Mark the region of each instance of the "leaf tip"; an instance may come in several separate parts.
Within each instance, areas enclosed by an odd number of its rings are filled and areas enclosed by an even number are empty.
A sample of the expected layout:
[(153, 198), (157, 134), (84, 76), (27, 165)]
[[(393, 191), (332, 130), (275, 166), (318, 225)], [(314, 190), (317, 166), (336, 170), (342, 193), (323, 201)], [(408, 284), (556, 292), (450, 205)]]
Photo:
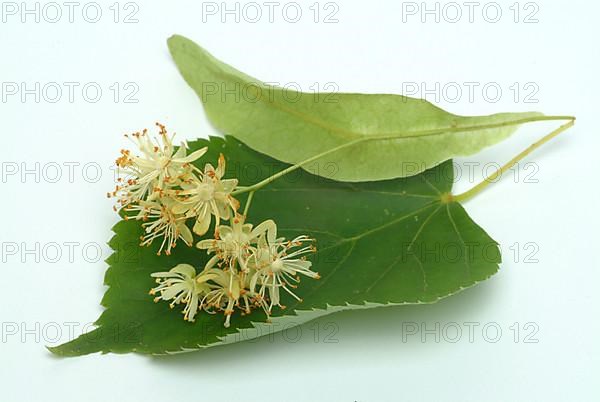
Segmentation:
[(45, 348), (54, 356), (59, 357), (63, 357), (67, 356), (62, 347), (65, 345), (51, 346), (47, 346), (46, 344)]
[(172, 55), (176, 49), (180, 48), (183, 44), (187, 42), (191, 42), (190, 39), (178, 34), (172, 34), (167, 40), (167, 45), (169, 50)]

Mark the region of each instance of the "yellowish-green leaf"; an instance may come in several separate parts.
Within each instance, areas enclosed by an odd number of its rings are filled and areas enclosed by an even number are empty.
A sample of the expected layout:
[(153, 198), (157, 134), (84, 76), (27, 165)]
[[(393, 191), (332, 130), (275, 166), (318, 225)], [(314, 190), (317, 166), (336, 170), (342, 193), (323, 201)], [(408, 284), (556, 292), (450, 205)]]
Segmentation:
[[(424, 100), (389, 94), (359, 94), (341, 93), (321, 94), (298, 92), (289, 88), (284, 89), (268, 85), (237, 70), (220, 61), (189, 39), (175, 35), (168, 40), (169, 49), (183, 77), (199, 96), (212, 123), (223, 132), (236, 137), (252, 148), (275, 158), (292, 164), (299, 163), (317, 155), (325, 154), (313, 164), (313, 173), (340, 181), (366, 181), (387, 179), (414, 175), (453, 157), (471, 155), (510, 136), (524, 122), (551, 119), (538, 113), (504, 113), (485, 116), (460, 116), (449, 113)], [(326, 153), (335, 148), (341, 148), (334, 153)]]

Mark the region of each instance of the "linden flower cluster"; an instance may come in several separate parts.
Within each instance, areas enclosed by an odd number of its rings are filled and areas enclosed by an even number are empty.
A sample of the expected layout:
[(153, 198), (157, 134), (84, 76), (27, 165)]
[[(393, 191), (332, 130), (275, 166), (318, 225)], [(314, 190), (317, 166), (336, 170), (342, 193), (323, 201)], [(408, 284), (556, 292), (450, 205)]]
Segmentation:
[(191, 164), (206, 153), (207, 147), (197, 150), (186, 156), (186, 146), (183, 142), (175, 151), (173, 144), (173, 136), (169, 137), (164, 125), (156, 123), (159, 129), (159, 138), (151, 138), (145, 130), (126, 136), (138, 146), (142, 155), (134, 155), (128, 150), (121, 150), (121, 156), (116, 160), (119, 176), (115, 190), (107, 195), (116, 198), (118, 203), (128, 213), (124, 218), (142, 220), (145, 233), (141, 240), (141, 246), (149, 246), (156, 239), (162, 238), (158, 254), (164, 253), (169, 255), (179, 239), (189, 246), (193, 245), (193, 235), (185, 223), (190, 218), (196, 220), (192, 230), (198, 235), (205, 235), (214, 216), (218, 226), (221, 219), (229, 220), (232, 209), (236, 210), (240, 204), (230, 195), (237, 185), (237, 179), (222, 180), (225, 170), (225, 158), (221, 155), (216, 169), (210, 164), (206, 164), (203, 171)]
[(231, 225), (218, 225), (216, 239), (201, 240), (196, 246), (201, 249), (206, 249), (212, 257), (198, 274), (193, 266), (181, 263), (169, 271), (154, 273), (158, 286), (150, 290), (150, 294), (155, 296), (155, 303), (161, 300), (170, 301), (171, 309), (180, 304), (185, 304), (183, 311), (185, 321), (193, 321), (197, 312), (203, 310), (209, 313), (222, 312), (225, 316), (224, 327), (229, 327), (231, 317), (237, 307), (242, 315), (250, 313), (255, 308), (262, 308), (269, 317), (274, 306), (285, 308), (281, 303), (280, 292), (285, 291), (297, 300), (302, 301), (293, 291), (300, 281), (300, 275), (318, 279), (318, 273), (311, 271), (311, 262), (306, 260), (306, 254), (314, 252), (313, 240), (305, 236), (301, 236), (289, 241), (277, 237), (277, 229), (273, 220), (268, 220), (253, 228), (252, 224), (244, 223), (242, 216), (238, 215), (231, 220)]
[[(224, 326), (229, 327), (232, 314), (238, 309), (243, 316), (256, 308), (262, 309), (269, 318), (274, 306), (285, 308), (281, 303), (281, 291), (287, 293), (297, 300), (302, 301), (294, 292), (303, 275), (318, 280), (319, 274), (311, 270), (311, 262), (306, 260), (307, 254), (315, 252), (314, 240), (306, 236), (299, 236), (291, 240), (277, 236), (277, 226), (273, 220), (266, 220), (255, 227), (245, 221), (245, 216), (238, 214), (239, 203), (232, 195), (238, 184), (237, 179), (223, 179), (225, 172), (225, 157), (221, 154), (216, 168), (207, 163), (202, 171), (192, 164), (206, 153), (206, 147), (188, 154), (184, 142), (176, 149), (164, 126), (158, 123), (160, 138), (150, 138), (146, 130), (128, 136), (139, 148), (141, 155), (136, 157), (124, 149), (116, 162), (120, 173), (126, 176), (119, 179), (115, 190), (107, 195), (115, 198), (126, 213), (125, 219), (141, 220), (144, 231), (141, 241), (141, 246), (149, 246), (156, 239), (160, 239), (159, 255), (164, 251), (168, 256), (180, 238), (188, 247), (194, 243), (192, 231), (199, 236), (206, 235), (214, 216), (215, 225), (214, 238), (201, 240), (195, 245), (212, 256), (199, 272), (190, 264), (179, 264), (167, 272), (152, 273), (158, 285), (149, 291), (155, 302), (168, 301), (171, 308), (183, 304), (184, 320), (192, 322), (201, 310), (211, 314), (222, 312), (225, 316)], [(193, 230), (189, 229), (186, 223), (190, 219), (194, 220)], [(220, 223), (229, 220), (229, 225)]]

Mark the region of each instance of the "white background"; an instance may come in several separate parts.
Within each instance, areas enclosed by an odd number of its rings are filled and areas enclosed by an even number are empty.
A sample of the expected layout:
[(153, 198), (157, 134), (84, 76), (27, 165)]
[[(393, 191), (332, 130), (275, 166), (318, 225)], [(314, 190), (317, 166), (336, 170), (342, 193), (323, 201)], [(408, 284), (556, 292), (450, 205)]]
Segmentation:
[[(205, 15), (199, 1), (138, 1), (137, 24), (121, 21), (133, 8), (121, 2), (117, 24), (111, 2), (100, 2), (103, 14), (98, 23), (87, 22), (82, 15), (83, 1), (75, 10), (72, 24), (61, 1), (62, 19), (52, 24), (55, 9), (46, 8), (38, 23), (19, 6), (18, 14), (3, 13), (0, 25), (0, 82), (26, 85), (79, 82), (71, 103), (65, 86), (61, 100), (51, 104), (54, 92), (40, 97), (2, 94), (0, 160), (3, 164), (0, 242), (5, 248), (16, 243), (18, 252), (2, 254), (0, 400), (8, 402), (26, 400), (65, 401), (231, 400), (298, 401), (531, 401), (598, 400), (598, 324), (598, 191), (595, 159), (600, 142), (598, 130), (599, 6), (593, 1), (538, 1), (534, 6), (518, 3), (521, 12), (515, 22), (514, 1), (501, 2), (484, 14), (482, 1), (469, 21), (468, 8), (459, 2), (463, 17), (453, 24), (456, 9), (439, 4), (440, 22), (432, 14), (422, 23), (420, 1), (416, 16), (403, 13), (406, 3), (394, 1), (337, 1), (336, 24), (322, 21), (334, 8), (322, 2), (317, 23), (310, 2), (299, 2), (303, 15), (296, 24), (292, 8), (283, 16), (281, 2), (269, 23), (268, 9), (260, 2), (263, 18), (255, 24), (233, 15)], [(111, 165), (125, 142), (121, 134), (153, 125), (158, 119), (187, 140), (213, 133), (195, 94), (189, 89), (172, 63), (166, 45), (167, 37), (175, 33), (189, 36), (221, 59), (264, 81), (298, 84), (305, 91), (332, 81), (343, 92), (400, 93), (414, 83), (451, 90), (454, 83), (476, 82), (479, 86), (470, 100), (465, 86), (461, 99), (426, 97), (452, 112), (466, 114), (537, 110), (550, 114), (572, 114), (578, 117), (576, 126), (523, 162), (536, 162), (535, 184), (507, 177), (465, 205), (470, 215), (502, 245), (504, 260), (499, 273), (490, 280), (435, 305), (348, 312), (323, 318), (303, 327), (299, 342), (288, 342), (282, 335), (177, 357), (157, 358), (135, 355), (96, 355), (67, 359), (55, 358), (44, 347), (70, 339), (69, 324), (77, 334), (100, 314), (107, 241), (117, 218), (104, 194), (113, 184)], [(502, 163), (557, 124), (530, 124), (504, 143), (462, 161)], [(84, 98), (80, 89), (87, 83), (97, 83), (104, 92), (96, 104)], [(441, 329), (435, 334), (406, 335), (407, 322)], [(137, 85), (136, 103), (124, 103), (125, 83)], [(481, 94), (486, 82), (502, 88), (502, 96)], [(501, 327), (501, 338), (494, 344), (481, 331), (487, 323), (491, 339)], [(62, 258), (52, 263), (56, 250), (49, 249), (51, 243), (61, 244)], [(64, 242), (78, 242), (71, 262)], [(525, 336), (537, 327), (536, 343), (525, 343)], [(459, 192), (474, 184), (464, 177), (457, 185)], [(466, 322), (478, 323), (471, 343)], [(456, 343), (451, 342), (456, 324), (464, 331)], [(37, 247), (40, 251), (40, 261), (24, 250)], [(523, 261), (536, 246), (535, 264)], [(75, 162), (72, 184), (65, 163)], [(324, 341), (333, 324), (335, 344)], [(494, 9), (502, 9), (501, 20), (493, 24)], [(537, 9), (534, 23), (524, 23), (525, 17)], [(110, 88), (116, 82), (121, 88), (119, 99)], [(59, 182), (48, 182), (56, 177), (56, 163), (61, 166)], [(95, 258), (96, 244), (102, 245), (102, 259)], [(254, 10), (246, 8), (246, 19), (255, 17)], [(21, 176), (23, 168), (35, 170), (39, 172)], [(524, 97), (537, 87), (533, 100)], [(522, 88), (516, 99), (513, 84)], [(97, 181), (94, 166), (102, 167)], [(521, 329), (515, 340), (514, 323)], [(8, 175), (15, 163), (19, 172)]]

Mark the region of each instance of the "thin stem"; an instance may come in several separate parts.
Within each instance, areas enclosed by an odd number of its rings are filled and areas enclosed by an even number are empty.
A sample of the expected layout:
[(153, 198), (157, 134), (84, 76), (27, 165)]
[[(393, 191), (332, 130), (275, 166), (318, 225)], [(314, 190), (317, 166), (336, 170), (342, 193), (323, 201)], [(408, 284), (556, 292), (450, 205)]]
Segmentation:
[(541, 146), (574, 125), (575, 119), (574, 117), (569, 122), (561, 126), (534, 143), (521, 152), (500, 168), (486, 178), (481, 182), (469, 190), (458, 195), (450, 197), (455, 201), (462, 203), (470, 199), (482, 191), (499, 177), (528, 155)]
[(248, 196), (244, 209), (243, 215), (246, 217), (251, 203), (253, 198), (254, 194), (255, 191), (251, 191)]
[(293, 165), (253, 185), (238, 189), (231, 194), (236, 195), (251, 191), (255, 191), (285, 175), (318, 159), (330, 154), (363, 142), (378, 140), (388, 140), (414, 138), (437, 135), (442, 133), (451, 132), (466, 132), (505, 127), (540, 121), (548, 121), (565, 120), (574, 121), (575, 118), (571, 116), (536, 116), (532, 117), (505, 122), (464, 127), (450, 127), (435, 129), (414, 131), (405, 133), (406, 135), (402, 133), (387, 134), (378, 136), (362, 137), (348, 142), (318, 154), (303, 161)]
[(243, 193), (250, 191), (255, 191), (261, 188), (275, 180), (303, 166), (331, 153), (335, 152), (344, 148), (358, 143), (363, 141), (363, 139), (359, 139), (341, 145), (307, 159), (304, 161), (297, 164), (291, 166), (251, 186), (245, 187), (234, 192), (231, 194), (235, 195)]

